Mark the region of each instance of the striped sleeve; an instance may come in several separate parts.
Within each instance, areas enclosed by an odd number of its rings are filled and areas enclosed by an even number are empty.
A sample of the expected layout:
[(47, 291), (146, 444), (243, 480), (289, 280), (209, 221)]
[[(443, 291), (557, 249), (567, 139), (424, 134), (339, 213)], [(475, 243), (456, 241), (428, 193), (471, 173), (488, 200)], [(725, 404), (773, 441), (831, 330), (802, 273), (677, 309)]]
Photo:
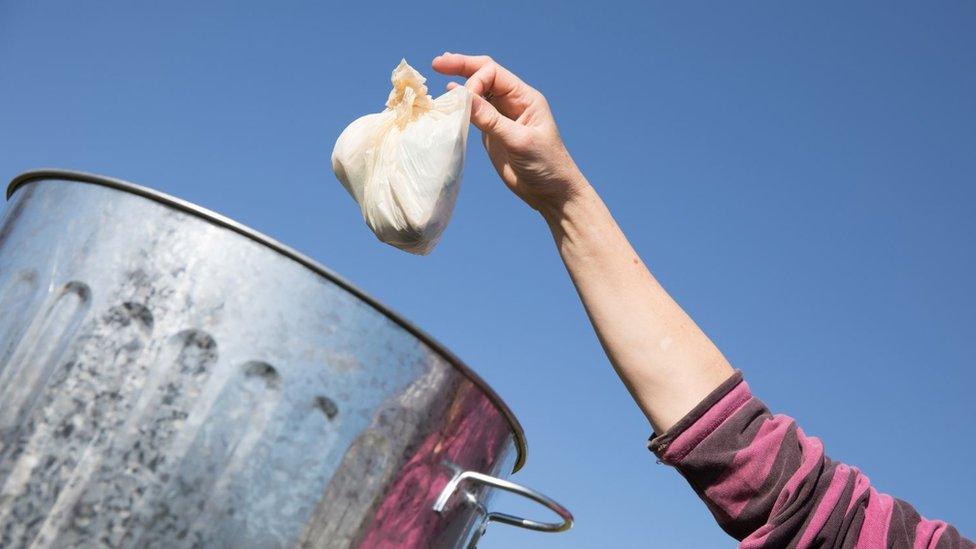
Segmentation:
[(737, 372), (667, 432), (650, 440), (649, 447), (663, 463), (674, 466), (687, 480), (725, 531), (740, 541), (741, 548), (779, 547), (871, 547), (944, 549), (974, 548), (973, 542), (963, 538), (955, 528), (942, 521), (923, 519), (909, 504), (876, 491), (866, 476), (857, 469), (827, 458), (820, 439), (808, 436), (787, 416), (771, 414), (762, 402), (753, 397), (741, 373)]

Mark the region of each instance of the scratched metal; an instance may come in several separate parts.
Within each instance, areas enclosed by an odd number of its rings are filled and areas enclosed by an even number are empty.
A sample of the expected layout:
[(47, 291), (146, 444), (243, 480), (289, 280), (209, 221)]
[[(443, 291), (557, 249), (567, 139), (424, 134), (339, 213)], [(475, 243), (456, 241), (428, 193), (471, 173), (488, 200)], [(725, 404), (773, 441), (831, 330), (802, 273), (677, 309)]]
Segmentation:
[(517, 459), (517, 429), (481, 383), (474, 381), (446, 356), (354, 293), (265, 245), (191, 213), (121, 190), (77, 182), (41, 179), (18, 187), (0, 225), (0, 547), (462, 547), (477, 534), (490, 492), (461, 493), (443, 516), (430, 507), (457, 467), (503, 476), (510, 473)]

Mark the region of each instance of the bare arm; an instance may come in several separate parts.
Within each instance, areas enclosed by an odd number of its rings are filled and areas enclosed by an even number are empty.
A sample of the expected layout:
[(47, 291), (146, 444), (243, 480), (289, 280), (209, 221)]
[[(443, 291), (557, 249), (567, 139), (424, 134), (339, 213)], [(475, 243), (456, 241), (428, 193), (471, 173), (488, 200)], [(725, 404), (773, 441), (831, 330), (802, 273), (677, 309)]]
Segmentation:
[(446, 54), (434, 60), (434, 68), (443, 73), (467, 77), (466, 86), (478, 96), (473, 100), (472, 121), (481, 131), (486, 149), (503, 182), (545, 219), (608, 358), (657, 433), (649, 447), (665, 463), (677, 467), (713, 512), (721, 527), (749, 547), (811, 546), (976, 547), (943, 521), (924, 519), (908, 504), (877, 492), (857, 469), (828, 459), (819, 440), (804, 434), (790, 417), (771, 415), (707, 337), (659, 285), (637, 255), (604, 204), (573, 162), (562, 142), (545, 97), (488, 58)]
[(543, 216), (552, 231), (556, 244), (607, 355), (621, 379), (658, 434), (667, 430), (732, 374), (732, 369), (718, 350), (653, 277), (625, 237), (601, 199), (586, 180), (566, 150), (544, 96), (487, 57), (446, 54), (435, 58), (433, 68), (439, 72), (468, 78), (466, 85), (476, 96), (472, 108), (472, 122), (483, 132), (484, 145), (499, 175), (509, 188)]
[(607, 355), (611, 363), (637, 403), (658, 433), (666, 431), (733, 373), (732, 369), (716, 347), (653, 277), (631, 246), (602, 201), (588, 185), (580, 184), (584, 189), (578, 196), (558, 207), (542, 210), (562, 257)]

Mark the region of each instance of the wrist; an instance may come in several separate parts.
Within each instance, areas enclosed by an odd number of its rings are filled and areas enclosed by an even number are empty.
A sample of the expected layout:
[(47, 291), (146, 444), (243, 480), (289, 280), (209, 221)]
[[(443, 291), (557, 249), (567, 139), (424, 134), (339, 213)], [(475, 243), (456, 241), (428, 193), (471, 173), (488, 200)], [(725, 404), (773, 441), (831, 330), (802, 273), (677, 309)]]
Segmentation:
[(583, 211), (600, 199), (594, 189), (582, 174), (577, 171), (560, 184), (562, 191), (556, 195), (548, 197), (539, 203), (536, 209), (551, 227), (559, 226), (565, 221)]

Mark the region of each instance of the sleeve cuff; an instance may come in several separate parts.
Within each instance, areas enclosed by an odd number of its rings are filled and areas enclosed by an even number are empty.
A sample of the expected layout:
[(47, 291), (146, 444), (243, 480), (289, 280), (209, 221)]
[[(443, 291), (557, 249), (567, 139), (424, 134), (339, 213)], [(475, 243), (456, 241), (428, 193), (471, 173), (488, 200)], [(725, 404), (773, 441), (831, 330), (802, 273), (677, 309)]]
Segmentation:
[(648, 448), (663, 462), (677, 461), (666, 455), (671, 443), (701, 420), (708, 412), (726, 397), (744, 381), (741, 371), (736, 370), (728, 379), (715, 389), (678, 422), (664, 433), (660, 435), (653, 433), (648, 442)]

